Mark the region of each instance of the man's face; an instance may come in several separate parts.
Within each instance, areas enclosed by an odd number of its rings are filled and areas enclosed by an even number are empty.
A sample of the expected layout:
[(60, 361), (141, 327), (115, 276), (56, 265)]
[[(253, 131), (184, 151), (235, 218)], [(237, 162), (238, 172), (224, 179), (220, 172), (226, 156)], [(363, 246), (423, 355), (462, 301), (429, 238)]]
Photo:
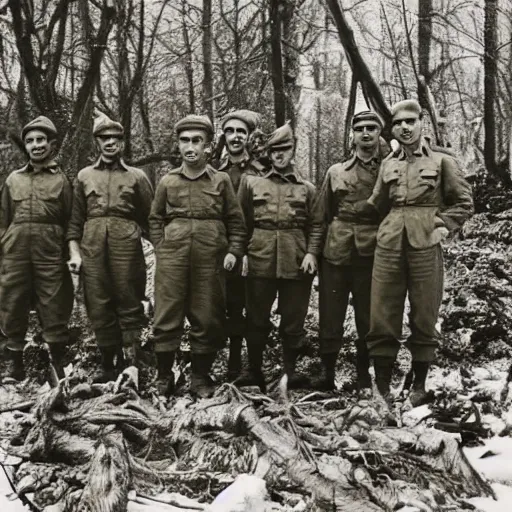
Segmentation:
[(247, 125), (242, 121), (238, 119), (232, 119), (227, 121), (223, 129), (225, 136), (228, 153), (232, 155), (239, 155), (245, 150), (249, 132)]
[(392, 125), (392, 133), (399, 143), (405, 145), (414, 145), (420, 140), (422, 128), (422, 123), (420, 117), (416, 112), (403, 110), (397, 113), (393, 118)]
[(202, 130), (185, 130), (179, 133), (179, 150), (182, 157), (183, 161), (192, 166), (201, 164), (205, 157), (205, 152), (207, 145), (207, 138), (206, 133)]
[(120, 156), (124, 148), (124, 142), (120, 134), (116, 132), (109, 132), (107, 129), (105, 132), (101, 132), (96, 138), (102, 157), (107, 160), (114, 160)]
[(353, 126), (354, 138), (354, 143), (356, 147), (363, 149), (372, 149), (376, 148), (379, 142), (379, 138), (381, 133), (381, 128), (375, 121), (367, 120), (358, 122)]
[(269, 150), (269, 155), (271, 162), (275, 169), (280, 170), (286, 169), (289, 165), (292, 159), (294, 154), (294, 149), (292, 145), (288, 148), (277, 149), (271, 148)]
[(52, 154), (55, 142), (52, 140), (48, 140), (47, 134), (43, 131), (35, 129), (27, 132), (24, 139), (25, 148), (31, 161), (35, 163), (42, 163), (50, 159)]

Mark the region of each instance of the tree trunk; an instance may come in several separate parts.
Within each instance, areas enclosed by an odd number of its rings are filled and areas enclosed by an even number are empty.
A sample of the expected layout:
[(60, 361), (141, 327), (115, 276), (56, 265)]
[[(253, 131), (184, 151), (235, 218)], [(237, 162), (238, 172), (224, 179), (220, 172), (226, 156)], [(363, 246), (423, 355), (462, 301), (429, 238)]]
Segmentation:
[(485, 0), (484, 44), (484, 119), (485, 137), (484, 146), (485, 164), (489, 172), (494, 172), (496, 169), (496, 130), (495, 122), (496, 112), (495, 108), (496, 96), (497, 56), (497, 0)]
[(202, 39), (203, 65), (203, 109), (213, 121), (214, 116), (213, 99), (213, 86), (212, 65), (211, 61), (212, 57), (212, 28), (211, 24), (212, 10), (212, 0), (203, 0), (202, 21), (203, 38)]
[(298, 84), (298, 77), (300, 72), (299, 53), (297, 50), (298, 42), (298, 31), (297, 18), (295, 14), (296, 7), (295, 0), (287, 0), (282, 3), (282, 27), (283, 49), (283, 75), (286, 99), (286, 115), (291, 120), (292, 126), (295, 126), (295, 106), (299, 102), (300, 88)]
[(188, 5), (186, 0), (182, 0), (182, 30), (186, 53), (185, 58), (185, 64), (184, 64), (188, 87), (189, 113), (195, 113), (195, 98), (194, 77), (194, 73), (192, 60), (193, 52), (190, 40), (189, 31), (186, 20), (186, 9)]
[(286, 121), (286, 97), (284, 83), (282, 55), (281, 40), (281, 17), (279, 5), (279, 0), (270, 0), (269, 8), (271, 36), (271, 60), (272, 80), (274, 92), (274, 102), (275, 122), (277, 127), (282, 126)]
[(418, 84), (418, 97), (420, 104), (423, 108), (428, 108), (427, 86), (429, 88), (431, 75), (430, 70), (430, 56), (432, 33), (432, 19), (433, 9), (432, 0), (423, 0), (418, 3), (418, 72), (420, 79), (423, 79), (423, 84)]

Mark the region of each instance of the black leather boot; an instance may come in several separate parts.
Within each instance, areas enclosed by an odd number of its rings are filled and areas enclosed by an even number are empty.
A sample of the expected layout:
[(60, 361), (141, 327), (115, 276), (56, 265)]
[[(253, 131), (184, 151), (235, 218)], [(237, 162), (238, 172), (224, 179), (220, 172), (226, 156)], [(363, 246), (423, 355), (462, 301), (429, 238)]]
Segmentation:
[(228, 371), (227, 378), (230, 382), (235, 380), (240, 374), (241, 370), (241, 357), (243, 341), (243, 337), (231, 337), (229, 343), (229, 348)]
[(248, 351), (249, 367), (243, 370), (239, 377), (234, 382), (235, 385), (239, 387), (248, 386), (258, 386), (263, 393), (266, 393), (266, 384), (263, 372), (262, 371), (262, 366), (264, 346), (260, 344), (256, 345), (257, 346), (248, 345)]
[(409, 396), (409, 399), (413, 407), (417, 407), (429, 403), (434, 399), (433, 394), (426, 391), (425, 384), (428, 372), (430, 367), (430, 362), (413, 361), (412, 364), (411, 372), (414, 372), (414, 378)]
[(311, 387), (311, 383), (309, 378), (305, 375), (301, 374), (296, 371), (296, 362), (300, 354), (300, 349), (292, 348), (283, 348), (283, 362), (284, 370), (288, 378), (288, 389), (299, 389)]
[(114, 364), (114, 359), (117, 354), (119, 350), (118, 346), (114, 345), (113, 346), (99, 347), (100, 354), (101, 358), (101, 365), (99, 369), (93, 374), (92, 379), (93, 383), (105, 383), (110, 381), (114, 381), (117, 377), (117, 373)]
[(334, 352), (321, 355), (322, 365), (322, 370), (319, 376), (313, 377), (311, 380), (311, 385), (314, 389), (324, 391), (331, 391), (336, 389), (335, 382), (335, 368), (338, 355), (338, 352)]
[(23, 350), (12, 350), (6, 347), (4, 351), (4, 355), (6, 363), (5, 368), (4, 378), (11, 378), (18, 381), (23, 381), (25, 378), (25, 373), (23, 359)]
[(215, 390), (215, 386), (209, 374), (212, 365), (216, 356), (216, 352), (203, 354), (192, 354), (191, 359), (192, 370), (190, 388), (190, 393), (198, 398), (208, 398), (212, 396)]
[(48, 344), (52, 363), (56, 373), (59, 380), (65, 377), (64, 368), (64, 359), (67, 353), (67, 343), (52, 343)]
[(373, 358), (374, 363), (375, 377), (377, 387), (382, 396), (385, 398), (388, 396), (390, 389), (390, 385), (392, 377), (395, 359), (390, 357), (383, 357), (379, 356)]
[(175, 388), (175, 383), (174, 374), (172, 369), (175, 361), (175, 352), (156, 352), (157, 364), (157, 377), (155, 383), (158, 393), (163, 396), (168, 397), (174, 394)]

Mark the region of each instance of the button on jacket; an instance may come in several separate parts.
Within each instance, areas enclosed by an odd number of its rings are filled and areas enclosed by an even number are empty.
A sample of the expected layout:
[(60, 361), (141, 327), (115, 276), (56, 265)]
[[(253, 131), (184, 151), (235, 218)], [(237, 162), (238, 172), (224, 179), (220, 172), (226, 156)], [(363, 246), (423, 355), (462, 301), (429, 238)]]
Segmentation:
[(248, 256), (249, 277), (300, 279), (304, 274), (299, 268), (306, 253), (319, 254), (322, 235), (322, 227), (314, 223), (312, 216), (313, 205), (315, 198), (315, 187), (293, 171), (284, 175), (272, 169), (263, 176), (244, 176), (239, 191), (239, 198), (246, 220), (249, 235)]
[(355, 155), (346, 162), (335, 164), (328, 170), (321, 189), (315, 202), (315, 223), (323, 225), (326, 232), (323, 255), (326, 260), (335, 265), (349, 265), (354, 254), (361, 256), (372, 256), (374, 252), (376, 243), (376, 237), (380, 216), (378, 212), (367, 200), (371, 195), (377, 179), (380, 162), (380, 158), (375, 158), (365, 163)]
[(431, 148), (426, 141), (422, 139), (422, 143), (411, 159), (407, 159), (405, 152), (400, 148), (383, 161), (375, 188), (369, 202), (377, 207), (382, 213), (387, 215), (380, 225), (377, 237), (378, 245), (388, 249), (400, 251), (402, 247), (404, 233), (411, 247), (418, 249), (428, 248), (440, 242), (443, 237), (443, 227), (451, 231), (460, 227), (473, 212), (473, 204), (471, 187), (465, 179), (455, 159), (449, 154), (439, 148)]

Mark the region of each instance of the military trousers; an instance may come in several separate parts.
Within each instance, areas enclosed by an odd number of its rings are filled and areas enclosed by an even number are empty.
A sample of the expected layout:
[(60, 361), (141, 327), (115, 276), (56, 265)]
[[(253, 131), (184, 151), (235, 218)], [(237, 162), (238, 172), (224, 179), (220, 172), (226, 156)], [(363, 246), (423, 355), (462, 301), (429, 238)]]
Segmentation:
[(69, 337), (68, 324), (73, 305), (73, 291), (71, 278), (65, 260), (64, 251), (63, 228), (57, 225), (38, 223), (22, 223), (20, 224), (11, 224), (2, 239), (2, 248), (3, 252), (0, 270), (0, 321), (2, 330), (7, 337), (7, 347), (14, 351), (23, 350), (28, 324), (30, 310), (35, 308), (41, 324), (44, 340), (48, 343), (66, 343)]
[[(105, 347), (123, 344), (130, 345), (139, 338), (141, 330), (147, 323), (142, 302), (145, 297), (146, 273), (145, 263), (139, 229), (130, 224), (110, 225), (108, 231), (104, 219), (94, 219), (87, 222), (81, 245), (84, 294), (86, 308), (98, 346)], [(126, 226), (132, 227), (129, 231)]]
[(245, 288), (246, 278), (239, 275), (233, 275), (227, 274), (226, 285), (226, 309), (227, 323), (226, 327), (227, 331), (227, 335), (230, 339), (235, 338), (241, 338), (245, 337), (246, 325), (245, 306), (246, 308), (246, 295)]
[(400, 252), (377, 246), (372, 277), (370, 328), (367, 339), (370, 357), (396, 357), (400, 345), (399, 341), (402, 336), (403, 317), (406, 295), (408, 295), (411, 308), (409, 318), (411, 334), (405, 345), (411, 350), (413, 361), (431, 362), (434, 358), (440, 335), (436, 328), (443, 291), (443, 280), (444, 274), (442, 248), (440, 244), (423, 249), (416, 249), (405, 242)]
[(165, 247), (167, 242), (163, 241), (156, 249), (155, 294), (155, 310), (153, 331), (155, 352), (166, 352), (175, 351), (179, 348), (184, 331), (184, 321), (186, 317), (190, 324), (189, 338), (192, 354), (206, 354), (216, 352), (225, 344), (226, 288), (225, 272), (222, 265), (222, 257), (200, 264), (192, 258), (176, 258), (176, 252)]
[(368, 351), (365, 339), (370, 327), (370, 310), (373, 258), (354, 255), (352, 264), (344, 265), (335, 265), (323, 258), (320, 263), (319, 284), (319, 324), (320, 354), (338, 353), (343, 343), (344, 324), (350, 294), (352, 298), (355, 317), (355, 321), (358, 337), (356, 344), (357, 352), (360, 358), (368, 359)]
[(246, 340), (248, 345), (265, 347), (272, 327), (271, 316), (272, 307), (277, 295), (280, 318), (279, 332), (284, 348), (295, 349), (301, 348), (306, 340), (306, 333), (304, 327), (304, 323), (308, 309), (312, 280), (312, 276), (307, 275), (299, 279), (248, 278), (246, 282), (247, 328)]

